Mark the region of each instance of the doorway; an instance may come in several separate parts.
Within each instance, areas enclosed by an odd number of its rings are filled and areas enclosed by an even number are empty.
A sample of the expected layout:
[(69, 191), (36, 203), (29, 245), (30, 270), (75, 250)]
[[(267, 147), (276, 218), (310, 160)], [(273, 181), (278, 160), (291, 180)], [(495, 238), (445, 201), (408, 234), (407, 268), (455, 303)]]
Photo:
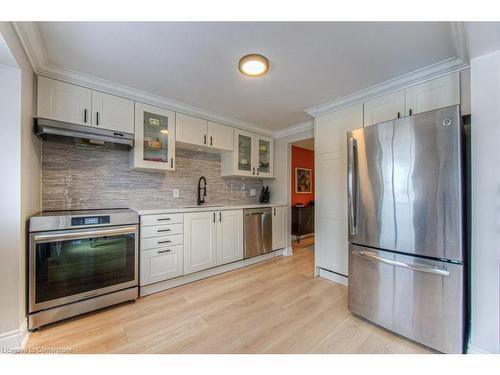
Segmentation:
[(291, 189), (290, 193), (291, 201), (291, 224), (292, 248), (303, 248), (308, 250), (314, 252), (314, 212), (315, 194), (314, 173), (315, 171), (314, 138), (309, 138), (297, 141), (291, 143), (291, 168), (290, 172), (291, 178)]

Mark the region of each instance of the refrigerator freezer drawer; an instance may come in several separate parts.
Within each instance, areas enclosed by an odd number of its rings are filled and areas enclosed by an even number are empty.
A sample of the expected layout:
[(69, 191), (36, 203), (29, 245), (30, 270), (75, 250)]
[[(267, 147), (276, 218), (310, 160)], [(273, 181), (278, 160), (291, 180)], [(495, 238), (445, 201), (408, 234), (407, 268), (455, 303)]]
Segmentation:
[(463, 265), (430, 260), (363, 247), (349, 244), (349, 270), (348, 307), (350, 311), (390, 330), (444, 353), (463, 353), (464, 322)]

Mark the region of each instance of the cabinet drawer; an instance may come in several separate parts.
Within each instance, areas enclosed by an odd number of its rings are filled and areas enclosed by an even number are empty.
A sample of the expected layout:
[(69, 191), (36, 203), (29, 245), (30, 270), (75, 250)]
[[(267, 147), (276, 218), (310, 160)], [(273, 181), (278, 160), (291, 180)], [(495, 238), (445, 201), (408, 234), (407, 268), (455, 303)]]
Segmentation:
[(173, 214), (151, 215), (147, 215), (141, 216), (141, 226), (149, 226), (166, 224), (183, 223), (183, 216), (182, 212), (177, 214)]
[(141, 251), (152, 249), (156, 249), (161, 247), (172, 246), (183, 244), (183, 234), (174, 235), (157, 237), (141, 239)]
[(177, 245), (141, 252), (140, 277), (140, 285), (142, 286), (162, 281), (183, 275), (183, 245)]
[(182, 234), (183, 232), (183, 223), (177, 224), (170, 224), (155, 226), (151, 226), (141, 227), (141, 238), (145, 238), (158, 237), (169, 235)]

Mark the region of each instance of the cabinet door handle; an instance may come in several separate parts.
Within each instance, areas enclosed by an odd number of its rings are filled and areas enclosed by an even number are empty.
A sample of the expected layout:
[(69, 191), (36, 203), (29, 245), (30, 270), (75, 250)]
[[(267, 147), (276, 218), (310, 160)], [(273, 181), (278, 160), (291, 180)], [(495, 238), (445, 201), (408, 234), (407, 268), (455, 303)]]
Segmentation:
[(411, 117), (412, 113), (412, 109), (409, 109), (409, 114)]
[(171, 229), (158, 229), (157, 231), (158, 233), (167, 232), (171, 231)]
[(260, 173), (260, 168), (257, 168), (257, 175), (261, 174)]
[(171, 252), (173, 250), (169, 249), (165, 249), (167, 250), (161, 250), (157, 252), (158, 254), (163, 253)]
[(214, 145), (213, 144), (213, 138), (214, 137), (210, 136), (210, 146)]
[(87, 123), (87, 109), (84, 109), (84, 123)]
[(213, 221), (215, 224), (216, 220), (216, 214), (214, 211), (213, 216)]
[(275, 217), (276, 215), (276, 208), (273, 208), (273, 213)]
[(99, 112), (96, 112), (96, 124), (98, 127), (99, 123)]
[(255, 168), (253, 166), (253, 175), (255, 175)]
[(203, 142), (206, 146), (207, 142), (207, 137), (208, 136), (204, 135), (204, 140)]
[(220, 211), (219, 214), (219, 222), (222, 222), (222, 215)]
[(173, 169), (173, 158), (171, 158), (170, 161), (170, 168)]
[(401, 117), (400, 114), (401, 116), (400, 112), (397, 112), (397, 118), (399, 119)]
[(170, 240), (165, 240), (163, 241), (158, 241), (157, 244), (162, 244), (169, 243), (172, 241)]

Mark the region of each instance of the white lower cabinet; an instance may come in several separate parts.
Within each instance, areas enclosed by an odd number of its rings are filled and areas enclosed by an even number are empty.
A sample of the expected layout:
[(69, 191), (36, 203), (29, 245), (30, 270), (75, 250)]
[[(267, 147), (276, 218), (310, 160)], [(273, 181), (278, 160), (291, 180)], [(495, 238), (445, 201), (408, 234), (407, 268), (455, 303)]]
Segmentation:
[(184, 274), (187, 274), (200, 271), (217, 265), (217, 260), (217, 218), (217, 214), (214, 210), (213, 212), (197, 212), (184, 214)]
[(140, 239), (140, 286), (144, 286), (162, 281), (184, 275), (184, 257), (183, 214), (163, 214), (161, 215), (149, 215), (141, 216)]
[(183, 245), (173, 246), (141, 251), (140, 262), (141, 262), (140, 273), (140, 285), (142, 286), (165, 280), (183, 275)]
[(184, 214), (184, 243), (185, 247), (184, 266), (184, 274), (194, 273), (209, 268), (243, 259), (243, 210), (226, 210), (222, 211), (217, 211), (190, 213)]
[(273, 230), (272, 231), (272, 249), (275, 250), (280, 249), (285, 247), (286, 243), (286, 223), (285, 219), (286, 213), (286, 207), (273, 207), (272, 226)]
[(243, 258), (243, 210), (230, 210), (226, 211), (218, 211), (217, 236), (217, 265), (220, 265), (244, 259)]

